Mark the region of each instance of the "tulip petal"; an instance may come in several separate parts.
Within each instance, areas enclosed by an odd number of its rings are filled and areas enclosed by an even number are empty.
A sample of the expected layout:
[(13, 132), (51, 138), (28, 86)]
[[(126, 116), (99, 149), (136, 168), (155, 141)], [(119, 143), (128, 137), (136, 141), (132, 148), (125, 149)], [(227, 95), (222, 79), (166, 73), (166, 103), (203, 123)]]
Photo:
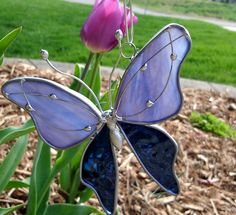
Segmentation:
[(82, 29), (81, 34), (81, 39), (90, 50), (97, 53), (99, 52), (103, 52), (108, 51), (118, 44), (115, 37), (115, 33), (118, 28), (119, 28), (121, 21), (121, 17), (122, 17), (119, 9), (119, 5), (117, 0), (102, 0), (104, 1), (100, 2), (90, 15)]
[[(126, 28), (125, 24), (126, 25), (124, 13), (124, 8), (122, 7), (120, 7), (120, 9), (122, 12), (122, 19), (124, 20), (121, 24), (120, 28), (125, 36), (126, 33)], [(130, 10), (127, 6), (126, 12), (127, 10), (128, 29), (129, 28), (131, 27), (131, 21)], [(133, 13), (133, 24), (136, 24), (138, 20), (138, 19)]]
[(96, 0), (94, 5), (94, 9), (100, 4), (103, 0)]
[[(81, 39), (87, 48), (94, 53), (98, 53), (107, 52), (114, 48), (118, 43), (118, 42), (115, 36), (116, 30), (121, 29), (125, 33), (124, 13), (119, 4), (119, 0), (96, 0), (93, 11), (92, 12), (85, 23), (81, 31)], [(129, 10), (127, 10), (128, 18), (130, 24), (130, 19)], [(134, 23), (138, 20), (134, 15)]]

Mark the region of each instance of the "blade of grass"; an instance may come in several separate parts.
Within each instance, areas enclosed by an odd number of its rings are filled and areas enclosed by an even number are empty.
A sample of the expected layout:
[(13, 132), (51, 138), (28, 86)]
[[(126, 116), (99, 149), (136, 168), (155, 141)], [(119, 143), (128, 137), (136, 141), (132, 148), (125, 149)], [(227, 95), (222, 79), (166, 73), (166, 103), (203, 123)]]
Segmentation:
[(62, 189), (66, 192), (69, 192), (71, 185), (71, 171), (70, 164), (68, 164), (61, 170), (60, 175), (60, 185)]
[(39, 141), (37, 145), (36, 154), (33, 165), (32, 173), (30, 182), (30, 186), (28, 199), (27, 212), (26, 214), (28, 215), (33, 214), (31, 215), (35, 215), (37, 210), (37, 193), (36, 186), (37, 188), (36, 181), (36, 171), (42, 149), (43, 145), (42, 141)]
[(69, 201), (70, 203), (74, 202), (74, 200), (78, 194), (78, 190), (80, 185), (80, 165), (81, 159), (87, 145), (90, 141), (88, 141), (90, 140), (86, 141), (78, 147), (78, 149), (76, 155), (71, 161), (71, 169), (74, 174), (73, 173), (72, 179), (72, 183), (70, 187), (71, 188), (69, 194)]
[(15, 170), (19, 163), (25, 151), (28, 141), (28, 135), (23, 135), (25, 136), (20, 137), (13, 146), (2, 163), (0, 167), (0, 173), (1, 177), (0, 178), (0, 193), (6, 187), (12, 175), (14, 174)]
[(7, 208), (0, 208), (0, 215), (6, 215), (11, 213), (20, 208), (24, 206), (24, 204), (21, 204), (19, 205)]
[(79, 204), (83, 203), (89, 200), (90, 198), (93, 194), (94, 193), (93, 190), (87, 187), (80, 193), (80, 197)]
[(19, 181), (15, 180), (9, 181), (6, 187), (5, 186), (5, 190), (9, 190), (13, 188), (28, 188), (30, 185), (30, 178), (26, 178), (26, 180)]
[[(83, 66), (77, 63), (78, 64), (75, 64), (74, 72), (74, 76), (79, 77), (77, 78), (81, 78), (81, 74), (84, 68)], [(74, 79), (71, 85), (70, 84), (70, 89), (72, 89), (76, 91), (78, 90), (80, 83), (76, 80)]]
[(14, 40), (21, 31), (22, 29), (22, 27), (20, 27), (15, 29), (9, 33), (4, 37), (0, 40), (0, 66), (1, 64), (3, 59), (4, 53), (8, 47)]
[(25, 124), (20, 127), (11, 127), (5, 128), (0, 130), (0, 145), (15, 139), (19, 137), (29, 133), (35, 130), (35, 128), (34, 124), (32, 120), (28, 120)]
[(53, 215), (64, 214), (77, 215), (81, 214), (82, 215), (87, 215), (92, 214), (103, 215), (105, 214), (101, 212), (95, 208), (91, 206), (82, 205), (64, 204), (57, 204), (49, 206), (48, 207), (46, 213), (43, 215)]
[(0, 65), (3, 63), (4, 53), (1, 57), (0, 55)]
[(87, 146), (87, 145), (90, 141), (91, 140), (87, 140), (83, 142), (84, 143), (78, 146), (76, 154), (71, 161), (71, 168), (73, 172), (77, 172), (76, 171), (80, 166), (80, 162), (83, 154)]
[[(107, 91), (102, 97), (100, 100), (100, 103), (103, 109), (104, 110), (108, 110), (110, 108), (109, 103), (109, 94)], [(117, 95), (119, 84), (118, 86), (118, 81), (114, 81), (115, 82), (112, 82), (111, 88), (112, 98), (113, 104), (114, 106), (116, 95)]]
[[(90, 87), (98, 98), (98, 99), (100, 98), (101, 84), (101, 79), (99, 65), (100, 61), (102, 57), (102, 55), (97, 54), (95, 60), (92, 65), (90, 69), (88, 71), (83, 81)], [(84, 95), (88, 98), (89, 98), (94, 102), (95, 102), (94, 99), (90, 94), (90, 93), (85, 87), (81, 87), (81, 89), (79, 92)]]
[[(40, 194), (44, 183), (50, 175), (51, 171), (51, 155), (50, 148), (47, 144), (43, 143), (43, 145), (41, 153), (37, 167), (36, 177), (37, 190), (38, 190), (37, 194), (39, 194)], [(47, 207), (48, 198), (49, 198), (50, 189), (48, 187), (48, 189), (42, 201), (38, 206), (37, 215), (43, 215)], [(37, 199), (38, 199), (38, 195), (37, 195)]]
[(47, 192), (49, 188), (51, 183), (53, 180), (62, 169), (70, 162), (72, 158), (76, 155), (77, 151), (75, 147), (62, 151), (61, 156), (56, 160), (54, 165), (52, 169), (49, 178), (48, 176), (45, 182), (44, 180), (44, 183), (40, 192), (38, 196), (38, 200), (37, 201), (39, 205), (43, 200), (43, 199)]
[(77, 197), (79, 187), (80, 185), (80, 168), (78, 168), (74, 175), (72, 184), (70, 188), (72, 189), (70, 189), (69, 198), (69, 203), (74, 203), (75, 201), (76, 195)]
[(40, 139), (38, 142), (37, 146), (36, 155), (34, 162), (31, 179), (30, 184), (27, 213), (28, 215), (37, 214), (43, 214), (45, 209), (46, 209), (49, 192), (49, 185), (48, 187), (43, 198), (42, 198), (40, 203), (38, 202), (39, 196), (40, 198), (42, 188), (45, 182), (48, 178), (51, 172), (50, 164), (51, 160), (50, 153), (50, 147), (46, 144)]

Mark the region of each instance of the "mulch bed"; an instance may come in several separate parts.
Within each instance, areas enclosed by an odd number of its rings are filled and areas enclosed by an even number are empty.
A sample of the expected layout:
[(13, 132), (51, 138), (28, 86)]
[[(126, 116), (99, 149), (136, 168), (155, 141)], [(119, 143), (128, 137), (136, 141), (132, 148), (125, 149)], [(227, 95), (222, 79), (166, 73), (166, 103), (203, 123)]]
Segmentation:
[[(160, 189), (144, 172), (133, 154), (127, 144), (124, 144), (122, 149), (118, 152), (119, 174), (119, 195), (118, 206), (121, 214), (127, 215), (134, 214), (151, 215), (155, 214), (166, 215), (180, 214), (193, 215), (201, 214), (208, 215), (231, 215), (236, 214), (236, 141), (220, 138), (210, 133), (206, 133), (192, 126), (189, 122), (188, 117), (192, 111), (206, 112), (210, 112), (236, 128), (236, 112), (235, 108), (236, 100), (214, 92), (190, 89), (183, 89), (185, 101), (182, 110), (177, 116), (161, 124), (175, 139), (179, 145), (179, 153), (176, 160), (175, 169), (179, 179), (181, 190), (181, 194), (176, 197), (164, 194)], [(40, 71), (32, 66), (24, 64), (10, 65), (0, 67), (0, 86), (7, 80), (14, 77), (23, 76), (34, 76), (45, 77), (67, 85), (72, 81), (65, 77), (48, 70), (44, 71)], [(26, 121), (29, 117), (26, 113), (9, 102), (0, 95), (0, 128), (19, 125)], [(31, 134), (30, 139), (26, 153), (14, 176), (17, 179), (22, 179), (30, 176), (37, 137), (37, 132)], [(27, 201), (28, 189), (13, 189), (0, 195), (0, 207), (6, 207)], [(55, 182), (52, 187), (50, 203), (62, 202), (63, 199), (58, 192), (58, 186)], [(14, 142), (0, 146), (0, 162), (2, 161)], [(87, 203), (99, 207), (98, 201), (95, 196)], [(107, 80), (103, 79), (103, 90), (107, 85)], [(20, 211), (14, 214), (22, 214)]]

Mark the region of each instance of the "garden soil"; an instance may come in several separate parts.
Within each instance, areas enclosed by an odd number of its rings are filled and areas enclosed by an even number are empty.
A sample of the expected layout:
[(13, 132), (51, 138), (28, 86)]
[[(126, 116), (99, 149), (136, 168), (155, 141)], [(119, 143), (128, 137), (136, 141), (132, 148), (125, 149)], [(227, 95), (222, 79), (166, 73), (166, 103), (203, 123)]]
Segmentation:
[[(236, 140), (220, 138), (213, 134), (204, 132), (192, 126), (188, 119), (192, 111), (198, 111), (202, 113), (210, 112), (236, 128), (236, 99), (230, 98), (218, 93), (188, 88), (183, 90), (184, 98), (184, 104), (180, 113), (174, 117), (161, 124), (175, 139), (178, 143), (179, 147), (179, 151), (175, 165), (175, 170), (180, 182), (181, 192), (177, 197), (165, 194), (160, 188), (144, 171), (126, 143), (118, 153), (119, 175), (119, 186), (118, 207), (121, 215), (194, 215), (232, 215), (236, 214)], [(56, 81), (65, 85), (69, 85), (71, 80), (62, 75), (56, 74), (50, 70), (39, 71), (32, 65), (22, 64), (8, 65), (0, 67), (0, 86), (6, 81), (14, 77), (25, 76), (33, 76), (44, 77)], [(25, 122), (29, 117), (26, 113), (0, 95), (0, 128), (4, 128), (10, 126), (18, 126)], [(31, 176), (32, 164), (35, 154), (35, 147), (37, 140), (37, 133), (33, 132), (30, 136), (30, 140), (27, 149), (22, 160), (15, 173), (13, 178), (20, 180)], [(7, 207), (27, 202), (28, 190), (27, 188), (9, 190), (0, 195), (0, 207)], [(58, 185), (56, 179), (51, 188), (51, 193), (50, 204), (63, 202), (63, 195)], [(0, 146), (0, 163), (1, 163), (15, 141)], [(95, 195), (86, 203), (97, 207), (100, 207)], [(106, 90), (108, 81), (103, 77), (103, 92)], [(24, 214), (25, 209), (23, 209), (13, 214)], [(56, 152), (52, 149), (52, 157), (56, 157)]]

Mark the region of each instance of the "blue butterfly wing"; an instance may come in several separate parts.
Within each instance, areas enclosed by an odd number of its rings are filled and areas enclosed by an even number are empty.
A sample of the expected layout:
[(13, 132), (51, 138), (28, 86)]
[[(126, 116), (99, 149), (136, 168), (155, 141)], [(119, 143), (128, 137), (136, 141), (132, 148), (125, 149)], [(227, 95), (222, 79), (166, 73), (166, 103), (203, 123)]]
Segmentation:
[(178, 113), (182, 105), (182, 96), (179, 84), (179, 73), (181, 65), (189, 51), (191, 46), (191, 39), (186, 29), (179, 25), (175, 24), (171, 24), (162, 29), (134, 58), (123, 76), (118, 92), (115, 105), (115, 112), (118, 120), (138, 124), (152, 124), (160, 122)]
[(131, 124), (122, 122), (119, 122), (120, 127), (122, 132), (131, 148), (132, 148), (136, 156), (148, 174), (167, 192), (173, 195), (177, 195), (179, 192), (179, 185), (173, 169), (173, 167), (178, 149), (176, 142), (170, 137), (166, 131), (157, 127), (151, 127), (140, 125)]
[(36, 126), (36, 128), (39, 134), (44, 141), (51, 146), (58, 149), (65, 149), (81, 142), (95, 133), (97, 129), (97, 126), (101, 120), (100, 111), (86, 98), (80, 94), (73, 91), (55, 82), (40, 78), (30, 78), (19, 78), (13, 79), (5, 83), (2, 87), (2, 92), (5, 97), (27, 111), (32, 118)]
[(94, 190), (106, 214), (114, 214), (116, 208), (117, 196), (117, 176), (118, 178), (117, 169), (117, 165), (114, 152), (113, 147), (110, 142), (109, 129), (105, 124), (101, 131), (97, 134), (92, 142), (88, 146), (83, 156), (81, 164), (81, 179), (84, 184)]

